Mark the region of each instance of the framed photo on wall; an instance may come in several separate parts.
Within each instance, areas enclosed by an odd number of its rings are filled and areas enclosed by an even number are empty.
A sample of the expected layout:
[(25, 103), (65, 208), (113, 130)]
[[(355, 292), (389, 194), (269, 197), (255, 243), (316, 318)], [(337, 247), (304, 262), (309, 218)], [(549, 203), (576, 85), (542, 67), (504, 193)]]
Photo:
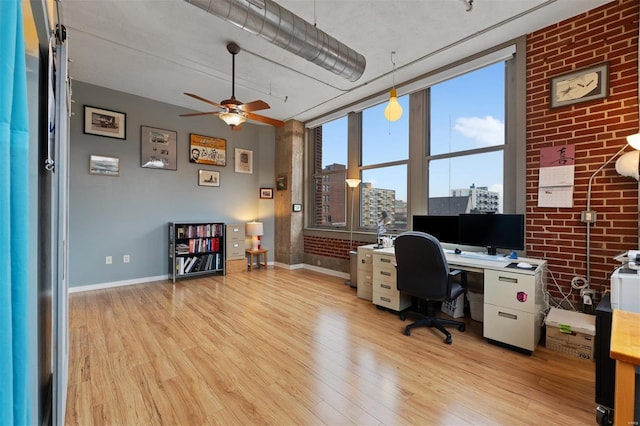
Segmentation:
[(273, 199), (273, 189), (271, 188), (260, 188), (260, 199)]
[(90, 155), (89, 169), (89, 173), (94, 175), (111, 176), (119, 176), (119, 158), (115, 157), (102, 156), (96, 155)]
[(569, 73), (551, 78), (551, 108), (559, 107), (607, 97), (609, 92), (608, 63), (603, 63), (598, 65), (585, 68)]
[(252, 174), (253, 169), (253, 165), (252, 151), (249, 150), (236, 148), (235, 151), (235, 172), (239, 173), (243, 173)]
[(226, 166), (226, 140), (224, 139), (201, 135), (190, 133), (189, 157), (189, 161), (194, 163), (221, 166)]
[(219, 172), (215, 171), (206, 170), (200, 169), (198, 172), (198, 184), (201, 186), (208, 186), (219, 187), (220, 185)]
[(145, 126), (141, 126), (141, 167), (146, 168), (150, 168), (170, 170), (177, 170), (177, 132), (168, 130)]
[(126, 139), (126, 114), (124, 113), (84, 105), (84, 133), (118, 139)]
[(276, 189), (279, 190), (286, 190), (287, 188), (287, 180), (286, 176), (278, 176), (276, 179)]

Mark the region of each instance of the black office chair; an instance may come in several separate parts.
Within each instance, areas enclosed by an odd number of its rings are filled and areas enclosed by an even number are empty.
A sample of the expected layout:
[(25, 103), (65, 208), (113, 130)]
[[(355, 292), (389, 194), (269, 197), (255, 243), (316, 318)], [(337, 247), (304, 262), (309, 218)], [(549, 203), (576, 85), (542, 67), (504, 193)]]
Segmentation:
[[(410, 231), (400, 234), (395, 240), (395, 250), (397, 277), (397, 289), (402, 293), (426, 301), (426, 316), (407, 326), (405, 330), (405, 335), (410, 335), (412, 328), (421, 326), (434, 327), (446, 335), (445, 343), (452, 344), (451, 335), (443, 326), (457, 326), (460, 331), (465, 331), (465, 322), (435, 317), (438, 302), (454, 300), (466, 291), (466, 272), (457, 270), (450, 270), (440, 242), (430, 234)], [(457, 276), (461, 277), (459, 283), (453, 279)], [(402, 311), (401, 320), (405, 318)]]

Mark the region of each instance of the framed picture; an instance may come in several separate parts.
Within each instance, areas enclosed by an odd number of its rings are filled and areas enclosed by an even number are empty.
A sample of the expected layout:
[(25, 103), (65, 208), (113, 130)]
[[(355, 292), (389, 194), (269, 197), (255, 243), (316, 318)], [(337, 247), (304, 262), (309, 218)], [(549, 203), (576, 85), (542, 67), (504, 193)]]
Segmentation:
[(279, 190), (286, 190), (287, 188), (287, 180), (286, 176), (278, 176), (276, 179), (276, 189)]
[(122, 139), (126, 139), (126, 114), (119, 112), (107, 110), (85, 105), (84, 108), (84, 133), (113, 138)]
[(551, 108), (559, 107), (592, 100), (604, 98), (608, 97), (609, 87), (609, 77), (608, 63), (604, 63), (583, 69), (551, 78), (551, 87), (550, 104)]
[(252, 174), (252, 166), (253, 160), (252, 155), (252, 151), (243, 149), (235, 148), (235, 172), (240, 173), (245, 173)]
[(220, 187), (219, 172), (215, 171), (205, 170), (200, 169), (198, 172), (198, 184), (201, 186), (207, 186)]
[(260, 188), (260, 199), (273, 199), (273, 189), (271, 188)]
[(171, 170), (177, 170), (177, 132), (168, 130), (145, 126), (141, 126), (141, 167), (148, 168)]
[(226, 140), (219, 138), (200, 135), (191, 133), (190, 135), (189, 156), (189, 161), (195, 163), (222, 166), (226, 166)]
[(89, 174), (108, 176), (119, 176), (119, 158), (115, 157), (111, 157), (95, 155), (90, 155), (89, 170)]
[(301, 212), (302, 210), (302, 204), (293, 204), (292, 207), (292, 211), (295, 212)]

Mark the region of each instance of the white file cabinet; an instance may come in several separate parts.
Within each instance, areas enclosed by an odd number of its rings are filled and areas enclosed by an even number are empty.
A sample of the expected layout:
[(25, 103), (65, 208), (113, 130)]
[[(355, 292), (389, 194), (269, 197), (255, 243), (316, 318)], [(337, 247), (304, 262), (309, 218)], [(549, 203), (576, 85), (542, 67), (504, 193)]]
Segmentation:
[(360, 298), (372, 301), (372, 284), (373, 264), (372, 260), (373, 250), (373, 245), (366, 245), (364, 246), (359, 246), (357, 250), (357, 261), (358, 265), (357, 272), (357, 296)]
[(393, 248), (377, 250), (373, 251), (372, 301), (376, 305), (396, 311), (401, 311), (411, 306), (411, 297), (407, 295), (403, 295), (397, 290), (396, 281), (395, 254), (394, 256)]
[(543, 316), (543, 293), (545, 280), (543, 264), (538, 265), (535, 271), (526, 270), (484, 269), (484, 311), (483, 334), (485, 338), (504, 343), (530, 351), (534, 350), (540, 338)]

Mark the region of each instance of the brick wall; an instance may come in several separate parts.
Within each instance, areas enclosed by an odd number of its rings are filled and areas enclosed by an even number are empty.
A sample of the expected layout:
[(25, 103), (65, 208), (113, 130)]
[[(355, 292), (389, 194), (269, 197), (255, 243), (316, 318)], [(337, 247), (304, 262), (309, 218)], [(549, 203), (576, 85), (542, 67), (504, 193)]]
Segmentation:
[[(626, 143), (625, 136), (638, 132), (638, 0), (619, 0), (531, 34), (527, 39), (527, 117), (526, 218), (527, 254), (532, 257), (540, 257), (548, 260), (549, 268), (564, 292), (569, 291), (574, 276), (586, 277), (586, 225), (580, 221), (580, 212), (586, 209), (589, 177)], [(609, 284), (608, 277), (617, 264), (611, 257), (624, 251), (638, 246), (638, 183), (631, 179), (617, 175), (613, 161), (593, 178), (592, 186), (591, 209), (598, 213), (597, 222), (591, 226), (591, 245), (590, 265), (592, 287), (600, 294)], [(538, 174), (541, 148), (575, 144), (575, 172), (573, 208), (537, 208)], [(606, 99), (594, 100), (554, 109), (550, 108), (550, 78), (585, 67), (606, 62), (609, 66), (609, 95)], [(557, 296), (552, 280), (548, 280), (550, 292)], [(571, 299), (578, 300), (578, 291), (574, 290)]]
[[(341, 239), (310, 236), (304, 236), (304, 253), (349, 261), (349, 257), (350, 241)], [(352, 245), (355, 251), (359, 245), (371, 244), (368, 242), (362, 242), (354, 240)]]

